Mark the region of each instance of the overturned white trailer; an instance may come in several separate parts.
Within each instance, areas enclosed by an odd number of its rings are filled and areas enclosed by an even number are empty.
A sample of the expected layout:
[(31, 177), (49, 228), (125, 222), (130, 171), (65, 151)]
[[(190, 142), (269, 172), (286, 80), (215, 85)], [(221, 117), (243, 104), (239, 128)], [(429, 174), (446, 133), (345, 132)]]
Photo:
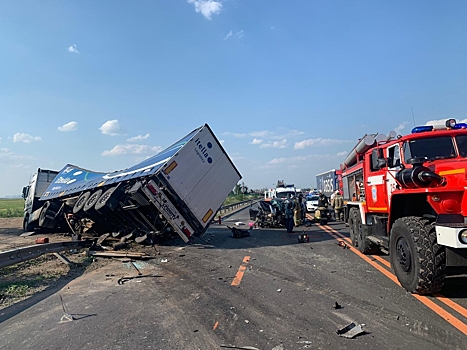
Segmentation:
[(186, 243), (191, 237), (199, 237), (203, 235), (217, 211), (236, 184), (242, 177), (207, 124), (204, 124), (156, 155), (130, 168), (112, 173), (93, 172), (68, 164), (58, 173), (39, 199), (43, 203), (35, 213), (26, 213), (30, 218), (27, 226), (45, 229), (61, 229), (76, 233), (90, 231), (99, 232), (112, 232), (136, 237), (165, 235), (175, 230)]

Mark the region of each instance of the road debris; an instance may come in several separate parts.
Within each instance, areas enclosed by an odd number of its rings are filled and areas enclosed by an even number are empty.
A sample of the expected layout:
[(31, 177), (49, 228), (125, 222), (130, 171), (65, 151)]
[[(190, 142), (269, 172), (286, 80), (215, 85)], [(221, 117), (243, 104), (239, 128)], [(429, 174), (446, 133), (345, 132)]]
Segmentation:
[(336, 244), (344, 249), (350, 249), (350, 247), (343, 241), (341, 240), (336, 243)]
[(343, 307), (339, 304), (337, 303), (339, 302), (335, 301), (334, 309), (342, 309)]
[(59, 296), (61, 303), (64, 314), (61, 318), (60, 322), (64, 322), (71, 321), (75, 320), (75, 319), (71, 313), (68, 310), (63, 300), (61, 295), (59, 295)]
[(101, 257), (116, 258), (121, 258), (142, 259), (149, 259), (153, 258), (153, 257), (144, 253), (134, 252), (128, 252), (112, 251), (114, 252), (107, 251), (101, 252), (97, 251), (89, 250), (87, 254), (89, 256)]
[(232, 237), (235, 238), (241, 238), (250, 236), (250, 231), (249, 233), (248, 229), (239, 229), (235, 227), (231, 227), (227, 226), (232, 232)]
[[(117, 281), (118, 285), (122, 285), (127, 282), (134, 279), (144, 278), (151, 277), (162, 277), (161, 275), (153, 274), (150, 274), (146, 275), (142, 275), (132, 276), (122, 277)], [(139, 282), (141, 281), (136, 281)]]
[(336, 330), (336, 332), (339, 336), (351, 339), (355, 337), (360, 334), (366, 332), (362, 329), (362, 325), (361, 325), (357, 323), (353, 322), (348, 325), (340, 329)]
[(277, 291), (279, 294), (282, 290), (283, 289), (277, 289)]
[(244, 346), (226, 345), (220, 345), (221, 348), (239, 349), (242, 350), (259, 350), (258, 348), (250, 346)]
[(301, 243), (308, 243), (309, 241), (309, 236), (306, 234), (304, 233), (298, 236), (298, 242)]

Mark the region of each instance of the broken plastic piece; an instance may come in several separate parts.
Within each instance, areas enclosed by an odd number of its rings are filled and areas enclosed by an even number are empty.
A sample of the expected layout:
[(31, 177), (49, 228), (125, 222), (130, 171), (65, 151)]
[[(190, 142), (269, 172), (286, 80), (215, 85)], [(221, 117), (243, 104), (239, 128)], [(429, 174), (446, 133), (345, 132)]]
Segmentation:
[(353, 322), (348, 325), (340, 329), (336, 330), (336, 332), (339, 336), (352, 339), (353, 338), (358, 335), (364, 333), (364, 330), (363, 330), (361, 325), (354, 322)]

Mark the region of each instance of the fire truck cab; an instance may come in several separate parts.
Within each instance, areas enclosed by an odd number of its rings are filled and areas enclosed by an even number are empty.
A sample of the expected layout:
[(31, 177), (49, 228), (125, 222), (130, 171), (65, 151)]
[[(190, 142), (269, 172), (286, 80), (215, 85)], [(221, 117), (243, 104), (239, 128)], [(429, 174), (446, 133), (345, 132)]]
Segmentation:
[(346, 203), (345, 210), (345, 219), (349, 226), (352, 243), (363, 254), (372, 254), (381, 251), (390, 255), (391, 266), (402, 286), (408, 291), (423, 294), (436, 293), (442, 288), (448, 267), (467, 267), (467, 124), (456, 124), (455, 119), (449, 119), (443, 126), (416, 126), (409, 135), (401, 136), (391, 132), (388, 136), (379, 134), (365, 135), (357, 144), (341, 166), (343, 194)]

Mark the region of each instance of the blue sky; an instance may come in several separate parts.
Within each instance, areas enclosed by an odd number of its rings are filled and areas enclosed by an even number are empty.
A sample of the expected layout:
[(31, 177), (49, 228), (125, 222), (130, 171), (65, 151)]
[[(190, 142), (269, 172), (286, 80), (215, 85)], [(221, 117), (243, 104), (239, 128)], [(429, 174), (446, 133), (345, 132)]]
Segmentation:
[(124, 169), (161, 150), (204, 123), (209, 124), (242, 174), (245, 185), (251, 188), (271, 187), (279, 178), (303, 188), (313, 186), (316, 174), (339, 166), (358, 139), (366, 133), (397, 131), (404, 134), (413, 127), (412, 106), (416, 124), (447, 118), (465, 119), (467, 87), (467, 1), (315, 1), (311, 0), (271, 1), (260, 0), (72, 1), (0, 1), (0, 196), (18, 194), (38, 167), (59, 170), (68, 163), (92, 170), (105, 172)]

